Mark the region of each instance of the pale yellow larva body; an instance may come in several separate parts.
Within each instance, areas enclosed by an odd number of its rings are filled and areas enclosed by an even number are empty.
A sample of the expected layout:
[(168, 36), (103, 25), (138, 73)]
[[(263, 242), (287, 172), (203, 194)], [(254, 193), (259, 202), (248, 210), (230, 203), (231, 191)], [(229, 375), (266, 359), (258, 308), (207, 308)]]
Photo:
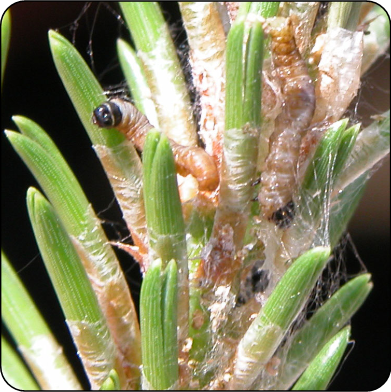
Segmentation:
[(114, 98), (109, 101), (117, 105), (121, 113), (121, 121), (115, 125), (115, 128), (125, 135), (127, 139), (131, 141), (138, 150), (142, 151), (147, 133), (152, 127), (148, 120), (146, 116), (141, 113), (136, 107), (129, 102), (125, 100), (118, 98)]
[(294, 215), (294, 204), (292, 200), (292, 194), (296, 184), (297, 165), (301, 141), (311, 121), (315, 108), (315, 91), (305, 63), (300, 54), (295, 43), (294, 30), (291, 20), (287, 17), (281, 25), (281, 18), (275, 23), (280, 23), (279, 27), (267, 26), (266, 30), (271, 38), (271, 47), (272, 61), (275, 76), (281, 86), (282, 104), (281, 112), (275, 120), (275, 130), (269, 140), (269, 153), (265, 162), (265, 168), (261, 177), (261, 188), (258, 198), (262, 208), (262, 213), (265, 218), (273, 221), (281, 228), (288, 227)]
[[(144, 146), (145, 138), (148, 132), (152, 127), (147, 118), (128, 101), (118, 98), (114, 98), (95, 109), (93, 116), (93, 122), (101, 127), (111, 128), (115, 128), (125, 135), (127, 139), (131, 141), (138, 150), (142, 151)], [(205, 191), (214, 191), (217, 187), (219, 183), (219, 177), (216, 165), (212, 157), (207, 154), (201, 147), (183, 146), (170, 139), (170, 141), (178, 173), (184, 177), (190, 174), (196, 178), (200, 190)]]

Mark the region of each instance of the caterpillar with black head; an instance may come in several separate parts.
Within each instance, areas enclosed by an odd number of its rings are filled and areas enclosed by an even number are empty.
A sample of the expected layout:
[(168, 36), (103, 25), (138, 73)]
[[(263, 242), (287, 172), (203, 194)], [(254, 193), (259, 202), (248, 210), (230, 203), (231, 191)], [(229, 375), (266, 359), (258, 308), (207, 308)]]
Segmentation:
[[(133, 105), (130, 102), (120, 98), (113, 98), (94, 109), (92, 119), (93, 123), (102, 128), (115, 128), (125, 135), (128, 140), (131, 141), (138, 150), (142, 151), (147, 133), (152, 127), (147, 118)], [(202, 148), (191, 146), (182, 146), (170, 139), (170, 143), (173, 153), (176, 165), (177, 172), (182, 176), (186, 176), (190, 174), (196, 178), (200, 190), (205, 191), (214, 191), (217, 187), (219, 183), (219, 177), (217, 167), (212, 157), (207, 154)]]
[(265, 218), (274, 222), (279, 228), (285, 228), (289, 226), (294, 216), (295, 206), (291, 196), (296, 185), (297, 165), (302, 137), (310, 124), (315, 110), (315, 90), (306, 65), (297, 48), (294, 36), (294, 29), (290, 18), (273, 18), (268, 20), (264, 31), (271, 37), (271, 56), (274, 74), (281, 87), (281, 94), (283, 99), (281, 111), (275, 121), (275, 129), (269, 140), (269, 153), (265, 162), (265, 169), (261, 176), (261, 187), (258, 197)]

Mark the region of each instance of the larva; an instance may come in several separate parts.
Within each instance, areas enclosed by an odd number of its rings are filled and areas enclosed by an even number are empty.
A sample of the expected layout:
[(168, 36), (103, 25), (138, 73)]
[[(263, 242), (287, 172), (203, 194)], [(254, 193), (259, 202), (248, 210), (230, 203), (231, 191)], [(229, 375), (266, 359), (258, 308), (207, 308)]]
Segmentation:
[[(289, 226), (294, 216), (294, 204), (292, 200), (292, 195), (296, 182), (297, 165), (301, 140), (312, 119), (315, 108), (315, 93), (314, 86), (308, 72), (306, 65), (299, 52), (296, 45), (293, 26), (290, 18), (274, 18), (265, 29), (271, 38), (271, 57), (275, 76), (281, 87), (281, 92), (283, 100), (281, 111), (275, 121), (275, 129), (269, 140), (269, 153), (265, 162), (265, 169), (261, 176), (261, 188), (258, 198), (261, 205), (264, 217), (275, 222), (278, 227), (284, 228)], [(274, 27), (277, 23), (278, 27)]]
[[(140, 112), (128, 101), (118, 98), (113, 98), (96, 108), (93, 112), (92, 122), (102, 128), (115, 128), (125, 135), (127, 139), (131, 141), (138, 150), (142, 151), (147, 133), (152, 127), (147, 118)], [(212, 191), (216, 189), (219, 183), (219, 177), (216, 165), (212, 157), (207, 154), (201, 147), (188, 147), (180, 145), (170, 139), (170, 141), (178, 173), (184, 177), (190, 174), (196, 178), (200, 190), (207, 191)]]

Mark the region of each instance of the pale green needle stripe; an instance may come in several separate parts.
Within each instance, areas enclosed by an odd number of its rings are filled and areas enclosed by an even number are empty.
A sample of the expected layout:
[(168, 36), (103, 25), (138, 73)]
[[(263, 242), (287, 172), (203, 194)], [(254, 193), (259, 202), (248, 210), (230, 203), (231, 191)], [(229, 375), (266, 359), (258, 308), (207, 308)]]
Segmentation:
[(11, 387), (16, 388), (22, 390), (39, 390), (41, 389), (38, 385), (18, 354), (11, 346), (3, 336), (1, 338), (1, 365), (2, 375), (4, 379)]
[(164, 348), (165, 368), (169, 378), (169, 382), (172, 386), (177, 382), (179, 369), (178, 366), (178, 342), (177, 338), (178, 298), (178, 277), (177, 264), (175, 260), (171, 260), (164, 271), (162, 277), (162, 316)]
[[(186, 245), (185, 238), (185, 229), (180, 200), (177, 185), (175, 165), (173, 156), (169, 142), (166, 136), (155, 130), (153, 130), (148, 133), (145, 143), (144, 154), (143, 158), (144, 164), (144, 196), (148, 230), (152, 247), (163, 261), (165, 264), (172, 259), (179, 261), (186, 259), (185, 254)], [(187, 266), (183, 266), (187, 270)]]
[(336, 190), (342, 189), (364, 173), (371, 169), (390, 153), (390, 111), (386, 112), (377, 116), (375, 121), (367, 127), (362, 130), (357, 137), (355, 145), (346, 163), (345, 167), (336, 180)]
[(250, 2), (251, 6), (249, 12), (252, 13), (256, 14), (263, 17), (264, 18), (268, 18), (276, 16), (279, 9), (280, 3), (280, 2), (275, 1), (277, 2), (272, 1), (274, 2)]
[(243, 110), (242, 106), (243, 100), (243, 84), (244, 80), (243, 57), (243, 44), (245, 25), (243, 21), (241, 23), (237, 22), (231, 27), (227, 40), (226, 61), (226, 76), (225, 115), (225, 130), (241, 128), (243, 124)]
[(336, 370), (340, 362), (348, 344), (350, 335), (350, 327), (348, 326), (337, 334), (326, 344), (315, 358), (309, 365), (307, 369), (294, 386), (292, 390), (326, 390), (326, 389)]
[(162, 281), (161, 277), (162, 267), (162, 263), (160, 259), (156, 259), (150, 266), (144, 278), (140, 295), (140, 319), (142, 351), (143, 374), (150, 388), (143, 389), (165, 389), (171, 386), (167, 378), (167, 374), (164, 370), (164, 347), (162, 317)]
[(308, 251), (297, 259), (293, 263), (281, 279), (256, 318), (250, 326), (240, 342), (237, 350), (233, 382), (232, 386), (237, 389), (249, 388), (263, 368), (271, 358), (292, 323), (303, 308), (308, 299), (308, 297), (328, 260), (330, 253), (330, 249), (325, 247), (317, 247)]
[(154, 2), (121, 2), (120, 5), (126, 21), (137, 49), (137, 53), (143, 64), (144, 72), (156, 106), (160, 128), (166, 135), (181, 145), (197, 145), (196, 129), (191, 110), (190, 100), (176, 50), (158, 3)]
[(283, 364), (279, 369), (279, 375), (276, 388), (284, 390), (290, 387), (307, 365), (315, 356), (323, 345), (347, 323), (364, 302), (373, 287), (370, 274), (363, 274), (353, 279), (344, 285), (327, 300), (292, 338), (290, 344), (283, 348), (276, 356), (286, 358)]
[(331, 2), (330, 5), (327, 24), (328, 24), (328, 32), (335, 28), (339, 27), (353, 31), (355, 31), (358, 23), (360, 11), (363, 2)]
[(128, 86), (129, 86), (134, 103), (138, 110), (145, 114), (149, 121), (153, 126), (158, 128), (159, 126), (157, 118), (156, 109), (153, 101), (151, 92), (147, 82), (143, 68), (143, 65), (131, 46), (125, 41), (121, 39), (118, 39), (117, 44), (117, 48), (118, 56), (122, 70), (125, 76)]
[(11, 30), (11, 18), (10, 9), (7, 9), (5, 13), (3, 15), (1, 22), (1, 85), (2, 87), (4, 75), (7, 57), (9, 49)]
[[(110, 334), (96, 296), (80, 259), (65, 229), (50, 203), (34, 188), (29, 188), (27, 196), (27, 202), (30, 219), (38, 246), (60, 303), (72, 335), (82, 360), (92, 388), (99, 387), (107, 377), (110, 370), (114, 367), (115, 359), (115, 347)], [(106, 360), (101, 361), (102, 354)]]
[(80, 389), (80, 385), (59, 345), (26, 289), (3, 252), (1, 253), (2, 270), (2, 319), (7, 327), (41, 387), (52, 389), (57, 389), (61, 387), (69, 389)]
[(114, 369), (110, 371), (109, 374), (108, 378), (103, 382), (101, 388), (100, 386), (100, 390), (120, 390), (120, 383), (117, 372)]

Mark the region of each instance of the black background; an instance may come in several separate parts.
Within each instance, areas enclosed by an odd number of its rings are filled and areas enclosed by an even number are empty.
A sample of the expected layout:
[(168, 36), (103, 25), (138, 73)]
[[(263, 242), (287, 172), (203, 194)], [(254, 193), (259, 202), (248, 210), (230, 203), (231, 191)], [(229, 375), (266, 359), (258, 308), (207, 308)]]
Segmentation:
[[(10, 117), (16, 114), (25, 116), (39, 123), (51, 136), (75, 172), (88, 198), (101, 218), (106, 221), (105, 228), (110, 238), (119, 239), (127, 235), (125, 227), (104, 173), (91, 147), (90, 142), (57, 75), (50, 53), (47, 36), (48, 28), (57, 29), (70, 40), (75, 33), (75, 44), (90, 65), (88, 42), (91, 37), (96, 74), (105, 89), (124, 81), (116, 61), (115, 44), (118, 35), (128, 39), (128, 32), (108, 9), (95, 3), (82, 15), (76, 28), (74, 22), (82, 12), (85, 2), (22, 2), (12, 5), (12, 36), (2, 92), (2, 129), (16, 129)], [(331, 386), (331, 390), (375, 390), (385, 383), (390, 373), (389, 326), (389, 161), (387, 160), (368, 185), (365, 196), (349, 228), (357, 253), (351, 251), (347, 254), (347, 264), (357, 271), (357, 254), (362, 259), (373, 276), (374, 288), (369, 298), (352, 320), (352, 338), (355, 344), (344, 364), (342, 370)], [(38, 185), (2, 133), (2, 205), (2, 248), (12, 261), (20, 276), (37, 301), (42, 303), (42, 313), (56, 332), (68, 355), (74, 355), (74, 349), (71, 343), (58, 306), (37, 249), (28, 218), (25, 200), (27, 187)], [(381, 112), (389, 108), (389, 57), (378, 62), (365, 80), (359, 100), (360, 104), (359, 120), (364, 120), (368, 115)], [(132, 288), (134, 299), (138, 301), (139, 281), (139, 271), (129, 256), (119, 251), (118, 256)], [(172, 25), (178, 17), (178, 10), (173, 2), (164, 2), (165, 15)], [(185, 34), (179, 32), (180, 24), (176, 23), (173, 29), (178, 43), (183, 39)], [(116, 4), (112, 2), (111, 7), (117, 11)]]

